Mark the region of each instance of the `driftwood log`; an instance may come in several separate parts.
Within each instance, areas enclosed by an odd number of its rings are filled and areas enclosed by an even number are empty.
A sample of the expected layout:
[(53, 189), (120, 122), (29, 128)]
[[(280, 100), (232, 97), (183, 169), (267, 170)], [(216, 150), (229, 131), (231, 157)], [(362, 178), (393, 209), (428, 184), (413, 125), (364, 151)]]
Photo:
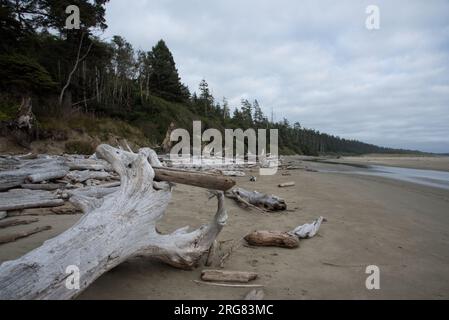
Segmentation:
[(284, 182), (286, 183), (282, 183), (278, 185), (278, 186), (282, 188), (284, 187), (288, 187), (295, 186), (295, 182)]
[(59, 206), (64, 204), (64, 200), (59, 197), (56, 193), (48, 191), (40, 190), (17, 189), (13, 189), (6, 192), (0, 193), (0, 211), (18, 210), (27, 208), (44, 207), (52, 207)]
[(52, 183), (42, 183), (40, 184), (21, 184), (21, 188), (23, 189), (36, 190), (44, 190), (51, 191), (63, 188), (63, 186), (62, 184)]
[(287, 206), (284, 200), (276, 196), (262, 193), (255, 191), (249, 191), (242, 188), (235, 188), (227, 192), (226, 191), (226, 196), (235, 200), (239, 203), (247, 207), (256, 207), (265, 211), (275, 211), (286, 210)]
[(33, 219), (28, 219), (22, 220), (18, 219), (14, 219), (2, 221), (0, 221), (0, 229), (9, 227), (14, 226), (28, 224), (34, 223), (40, 221), (36, 218), (31, 218)]
[(225, 191), (232, 188), (235, 184), (234, 180), (220, 174), (193, 171), (189, 171), (181, 169), (170, 168), (159, 166), (154, 166), (155, 174), (155, 181), (167, 181), (201, 187), (209, 189)]
[[(41, 158), (28, 160), (28, 159), (23, 160), (15, 159), (6, 159), (2, 161), (6, 170), (0, 172), (0, 191), (7, 190), (25, 183), (28, 180), (33, 180), (33, 182), (43, 181), (42, 178), (47, 179), (52, 176), (56, 171), (61, 177), (69, 172), (69, 168), (64, 163), (63, 159), (56, 157), (45, 157)], [(63, 171), (66, 173), (62, 175)], [(4, 163), (8, 162), (8, 164)]]
[(201, 279), (205, 281), (212, 281), (235, 282), (248, 282), (257, 278), (257, 273), (252, 272), (240, 271), (235, 271), (215, 270), (203, 270), (201, 274)]
[(254, 231), (244, 237), (248, 244), (258, 246), (274, 246), (288, 248), (295, 248), (299, 246), (299, 241), (298, 237), (294, 234), (287, 232), (277, 231), (257, 230), (259, 231)]
[(79, 182), (84, 182), (90, 179), (103, 180), (109, 180), (113, 178), (113, 176), (111, 173), (103, 171), (97, 171), (83, 170), (81, 171), (77, 170), (73, 170), (75, 171), (71, 171), (65, 176), (74, 183)]
[[(208, 250), (226, 222), (227, 216), (224, 206), (224, 197), (222, 192), (216, 192), (218, 203), (217, 211), (211, 223), (191, 232), (187, 231), (188, 226), (169, 234), (160, 234), (156, 229), (156, 223), (163, 215), (171, 196), (170, 185), (166, 182), (154, 182), (155, 173), (151, 164), (160, 164), (154, 152), (148, 148), (142, 149), (136, 154), (117, 149), (107, 145), (100, 145), (97, 149), (97, 156), (108, 161), (121, 178), (121, 184), (118, 190), (101, 198), (91, 197), (87, 194), (73, 194), (70, 200), (81, 205), (85, 213), (79, 222), (63, 233), (47, 241), (40, 247), (16, 260), (5, 262), (0, 265), (0, 299), (67, 299), (75, 297), (101, 275), (134, 255), (151, 256), (178, 268), (190, 269), (197, 265), (200, 259)], [(79, 270), (80, 280), (78, 289), (66, 285), (66, 280), (69, 275), (66, 268), (74, 266)]]
[[(22, 238), (24, 238), (37, 233), (51, 229), (51, 226), (45, 226), (41, 227), (37, 227), (31, 230), (28, 230), (12, 234), (0, 236), (0, 244), (2, 244), (12, 242)], [(3, 285), (7, 283), (7, 279), (3, 279), (1, 280), (6, 282), (2, 282), (2, 287), (0, 287), (0, 299), (8, 299), (5, 297), (3, 297), (2, 293), (3, 289)], [(34, 278), (29, 278), (30, 281), (37, 280)], [(0, 265), (0, 269), (1, 267), (3, 265)]]

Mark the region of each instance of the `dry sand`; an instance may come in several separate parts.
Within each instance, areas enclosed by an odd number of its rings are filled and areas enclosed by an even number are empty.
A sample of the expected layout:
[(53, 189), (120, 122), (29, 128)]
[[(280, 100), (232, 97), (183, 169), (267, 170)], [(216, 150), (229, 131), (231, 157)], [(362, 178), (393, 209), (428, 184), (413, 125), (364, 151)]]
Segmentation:
[[(218, 240), (238, 240), (253, 229), (290, 230), (299, 225), (311, 221), (321, 215), (329, 219), (322, 226), (318, 235), (312, 239), (302, 240), (299, 248), (295, 249), (238, 247), (225, 265), (226, 270), (245, 270), (259, 273), (259, 278), (252, 282), (265, 285), (266, 299), (449, 299), (449, 191), (376, 177), (313, 172), (301, 170), (282, 171), (275, 176), (262, 176), (255, 182), (249, 182), (247, 177), (235, 178), (241, 187), (279, 195), (287, 201), (289, 212), (264, 214), (242, 209), (231, 200), (227, 199), (229, 219)], [(182, 271), (139, 256), (124, 263), (100, 277), (78, 298), (83, 299), (241, 299), (249, 289), (213, 287), (196, 284), (191, 280), (198, 280), (202, 267), (192, 271)], [(207, 201), (206, 190), (178, 185), (173, 193), (173, 199), (159, 228), (166, 233), (184, 225), (195, 227), (210, 220), (215, 210), (215, 200)], [(41, 244), (45, 240), (63, 231), (79, 219), (79, 215), (69, 216), (43, 216), (38, 224), (0, 229), (1, 234), (48, 224), (52, 225), (53, 229), (18, 241), (0, 246), (0, 261), (16, 258)], [(365, 286), (365, 268), (369, 265), (377, 265), (380, 269), (380, 290), (367, 290)], [(286, 188), (277, 188), (278, 183), (295, 180), (297, 186)], [(222, 244), (224, 249), (229, 248), (229, 241)], [(306, 163), (312, 168), (321, 164)], [(282, 176), (281, 172), (288, 172), (292, 176)]]

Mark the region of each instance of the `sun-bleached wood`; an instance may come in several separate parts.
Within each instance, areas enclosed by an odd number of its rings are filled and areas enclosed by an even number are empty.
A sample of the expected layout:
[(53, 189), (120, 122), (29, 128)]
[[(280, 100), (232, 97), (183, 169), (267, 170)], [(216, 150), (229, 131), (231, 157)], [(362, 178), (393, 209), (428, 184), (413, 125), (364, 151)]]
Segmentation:
[(252, 272), (240, 271), (218, 270), (213, 270), (209, 269), (207, 270), (203, 270), (201, 274), (201, 279), (205, 281), (214, 281), (235, 282), (248, 282), (257, 278), (257, 273)]
[(85, 182), (85, 181), (90, 179), (101, 180), (108, 180), (113, 178), (113, 175), (108, 172), (101, 171), (97, 171), (83, 170), (82, 171), (74, 170), (75, 171), (71, 171), (67, 174), (66, 178), (76, 183), (77, 182)]
[(249, 191), (239, 187), (233, 189), (226, 192), (226, 196), (235, 200), (238, 202), (248, 206), (248, 205), (256, 207), (266, 211), (275, 211), (286, 210), (287, 206), (284, 200), (276, 196), (262, 193), (255, 191)]
[(7, 190), (24, 184), (26, 179), (31, 175), (43, 175), (55, 172), (68, 171), (68, 169), (61, 158), (54, 156), (56, 157), (43, 157), (41, 158), (28, 160), (28, 159), (15, 158), (3, 160), (4, 165), (6, 170), (0, 172), (0, 191)]
[(69, 171), (69, 167), (57, 170), (49, 170), (49, 171), (32, 174), (29, 175), (26, 179), (27, 182), (34, 183), (39, 183), (39, 182), (51, 180), (61, 178), (67, 175)]
[(60, 198), (60, 196), (53, 192), (42, 190), (14, 189), (7, 192), (0, 192), (0, 211), (21, 210), (19, 209), (42, 207), (50, 207), (59, 206), (64, 204), (64, 200)]
[(259, 231), (254, 231), (244, 237), (248, 244), (256, 246), (274, 246), (288, 248), (295, 248), (299, 246), (299, 240), (297, 236), (293, 234), (288, 232), (277, 231), (257, 230)]
[(28, 224), (29, 224), (40, 221), (36, 218), (31, 218), (33, 219), (24, 219), (26, 220), (15, 219), (0, 221), (0, 229), (5, 228), (7, 228), (13, 226)]
[[(208, 250), (226, 222), (227, 216), (224, 206), (224, 197), (222, 192), (216, 192), (218, 203), (217, 211), (210, 224), (203, 226), (189, 233), (186, 226), (170, 234), (160, 234), (156, 229), (156, 223), (163, 215), (171, 197), (171, 186), (166, 182), (154, 182), (154, 170), (150, 164), (159, 163), (151, 149), (146, 148), (135, 154), (114, 148), (108, 145), (100, 145), (97, 149), (97, 156), (109, 162), (121, 178), (121, 184), (118, 190), (101, 198), (90, 197), (88, 192), (83, 195), (72, 195), (70, 199), (76, 202), (82, 202), (85, 213), (78, 223), (56, 237), (47, 241), (40, 247), (16, 260), (5, 262), (0, 265), (0, 299), (67, 299), (75, 297), (101, 275), (134, 255), (150, 256), (176, 267), (187, 269), (195, 267), (203, 255)], [(75, 265), (80, 271), (79, 289), (69, 289), (66, 285), (66, 267)]]
[(220, 190), (225, 191), (233, 187), (236, 182), (232, 179), (220, 174), (211, 173), (194, 171), (189, 171), (181, 169), (170, 168), (164, 167), (154, 167), (155, 173), (155, 180), (160, 181), (167, 181), (201, 187), (209, 189)]
[[(22, 238), (24, 238), (37, 233), (49, 230), (53, 227), (50, 226), (45, 226), (41, 227), (37, 227), (33, 229), (5, 235), (0, 236), (0, 244), (2, 244), (12, 242)], [(0, 290), (0, 299), (7, 299), (2, 297), (3, 285), (4, 284), (2, 281), (2, 286)], [(3, 280), (7, 281), (7, 279), (2, 279), (3, 282)], [(31, 279), (31, 281), (35, 280), (37, 279)]]

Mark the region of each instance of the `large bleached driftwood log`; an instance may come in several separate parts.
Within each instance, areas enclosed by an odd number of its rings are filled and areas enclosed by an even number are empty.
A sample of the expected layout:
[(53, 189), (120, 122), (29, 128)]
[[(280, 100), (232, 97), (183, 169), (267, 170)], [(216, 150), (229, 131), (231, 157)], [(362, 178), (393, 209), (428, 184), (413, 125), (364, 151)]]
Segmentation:
[[(30, 252), (17, 260), (5, 262), (0, 265), (0, 299), (68, 299), (76, 296), (102, 274), (129, 258), (136, 255), (150, 256), (161, 260), (173, 266), (189, 269), (197, 265), (200, 259), (209, 248), (225, 224), (227, 217), (222, 192), (216, 192), (218, 203), (218, 209), (211, 223), (191, 232), (187, 232), (188, 227), (182, 228), (170, 234), (159, 234), (156, 229), (156, 222), (162, 217), (170, 199), (170, 185), (166, 182), (154, 182), (154, 170), (150, 164), (159, 163), (154, 154), (145, 149), (136, 154), (117, 149), (107, 145), (100, 145), (97, 149), (97, 155), (109, 162), (121, 178), (121, 184), (118, 190), (101, 198), (90, 197), (88, 192), (81, 195), (72, 194), (71, 201), (82, 203), (85, 214), (77, 224), (58, 236), (45, 242), (42, 246)], [(79, 270), (79, 287), (66, 285), (69, 275), (65, 270), (73, 270), (74, 266)]]
[(241, 204), (250, 207), (254, 206), (263, 210), (268, 211), (273, 211), (286, 210), (287, 206), (284, 200), (276, 196), (262, 193), (255, 191), (249, 191), (242, 188), (235, 188), (225, 193), (227, 197), (234, 199)]

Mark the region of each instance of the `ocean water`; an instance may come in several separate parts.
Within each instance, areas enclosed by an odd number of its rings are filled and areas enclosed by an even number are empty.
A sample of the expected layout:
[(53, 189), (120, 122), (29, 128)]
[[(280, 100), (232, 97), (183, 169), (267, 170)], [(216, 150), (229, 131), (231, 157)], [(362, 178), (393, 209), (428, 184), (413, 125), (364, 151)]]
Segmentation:
[(449, 190), (449, 172), (443, 171), (433, 170), (415, 169), (399, 167), (373, 165), (366, 168), (346, 171), (334, 170), (322, 170), (325, 172), (334, 172), (349, 174), (356, 174), (376, 176), (409, 182)]

